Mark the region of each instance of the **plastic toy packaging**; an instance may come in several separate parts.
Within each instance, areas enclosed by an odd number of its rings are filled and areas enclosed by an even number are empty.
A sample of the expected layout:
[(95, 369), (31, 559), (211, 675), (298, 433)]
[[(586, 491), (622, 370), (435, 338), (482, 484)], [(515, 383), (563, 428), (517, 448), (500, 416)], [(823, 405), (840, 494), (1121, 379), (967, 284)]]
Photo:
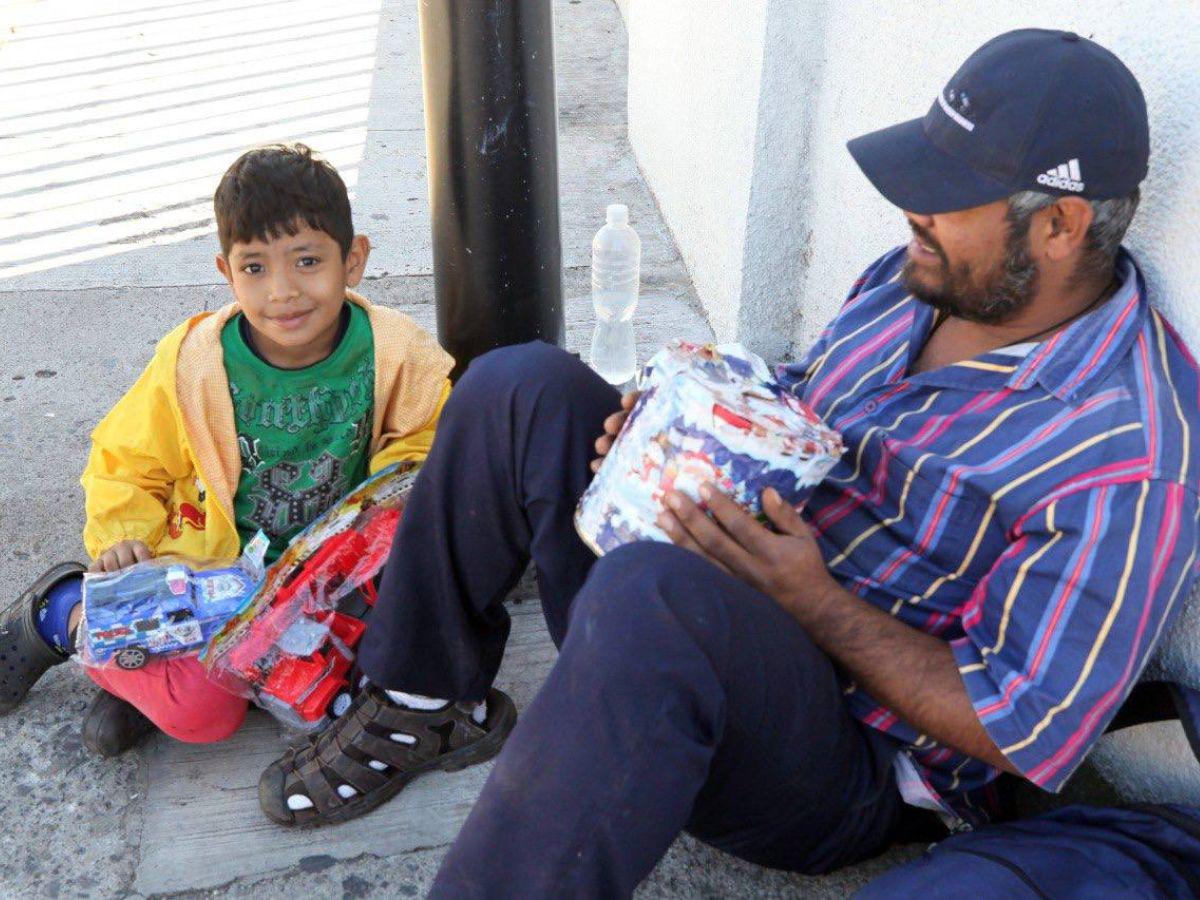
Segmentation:
[(699, 502), (698, 488), (709, 481), (754, 515), (762, 517), (761, 494), (767, 487), (775, 488), (786, 502), (798, 507), (836, 463), (843, 451), (840, 435), (825, 425), (814, 411), (778, 383), (763, 360), (738, 344), (714, 346), (675, 342), (653, 357), (638, 380), (641, 394), (592, 483), (581, 498), (575, 516), (576, 529), (598, 556), (630, 541), (645, 540), (670, 541), (656, 523), (665, 493), (675, 489)]
[(114, 667), (126, 670), (140, 669), (154, 657), (199, 652), (208, 640), (247, 599), (262, 576), (262, 549), (248, 544), (247, 552), (235, 562), (214, 563), (167, 556), (138, 563), (117, 572), (85, 575), (83, 585), (83, 610), (78, 645), (79, 660), (89, 667)]
[(348, 706), (355, 687), (351, 673), (357, 644), (365, 628), (365, 618), (375, 601), (374, 579), (386, 561), (417, 467), (403, 463), (385, 469), (358, 487), (294, 538), (237, 612), (211, 638), (201, 658), (211, 676), (227, 690), (248, 697), (292, 730), (316, 731)]

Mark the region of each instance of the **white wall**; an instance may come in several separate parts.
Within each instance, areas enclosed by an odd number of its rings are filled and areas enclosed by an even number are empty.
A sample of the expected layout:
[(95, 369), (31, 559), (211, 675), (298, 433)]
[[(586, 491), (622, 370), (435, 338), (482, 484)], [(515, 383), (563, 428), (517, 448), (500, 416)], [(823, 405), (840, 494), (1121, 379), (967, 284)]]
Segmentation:
[(746, 101), (758, 97), (766, 18), (763, 4), (704, 2), (668, 0), (631, 0), (625, 13), (629, 40), (629, 134), (637, 159), (670, 227), (718, 337), (727, 338), (737, 330), (737, 306), (727, 301), (741, 295), (742, 262), (752, 178), (752, 157), (758, 121), (756, 103)]
[(1200, 1), (1092, 0), (1086, 3), (1061, 0), (958, 0), (951, 2), (900, 0), (688, 0), (628, 0), (630, 139), (720, 338), (740, 337), (768, 355), (801, 350), (836, 310), (845, 291), (862, 268), (884, 250), (906, 239), (904, 220), (871, 187), (846, 152), (844, 142), (857, 134), (924, 114), (939, 89), (969, 53), (991, 36), (1013, 28), (1032, 26), (1074, 29), (1115, 51), (1136, 74), (1148, 99), (1153, 144), (1150, 175), (1143, 187), (1143, 204), (1127, 242), (1148, 272), (1152, 295), (1196, 349), (1200, 349), (1200, 305), (1191, 300), (1200, 281), (1200, 40)]

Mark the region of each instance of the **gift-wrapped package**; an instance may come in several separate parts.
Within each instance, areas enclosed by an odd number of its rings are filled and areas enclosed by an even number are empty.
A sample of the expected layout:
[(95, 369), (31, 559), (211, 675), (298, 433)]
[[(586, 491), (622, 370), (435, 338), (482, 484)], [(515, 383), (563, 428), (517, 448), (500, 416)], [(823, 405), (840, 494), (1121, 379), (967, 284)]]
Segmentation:
[(583, 540), (599, 555), (634, 540), (670, 540), (656, 524), (665, 494), (673, 489), (699, 501), (698, 487), (709, 481), (754, 515), (761, 515), (761, 494), (771, 486), (791, 505), (799, 507), (844, 452), (839, 434), (825, 425), (809, 407), (778, 384), (763, 360), (737, 344), (714, 346), (677, 342), (660, 351), (647, 365), (638, 384), (641, 395), (577, 509), (574, 523)]

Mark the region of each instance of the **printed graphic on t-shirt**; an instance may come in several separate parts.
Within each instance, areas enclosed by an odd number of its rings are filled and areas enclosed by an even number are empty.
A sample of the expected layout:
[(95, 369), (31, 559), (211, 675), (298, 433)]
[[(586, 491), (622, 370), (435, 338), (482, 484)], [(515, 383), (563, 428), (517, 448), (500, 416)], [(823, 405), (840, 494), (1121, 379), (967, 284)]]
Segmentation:
[[(253, 469), (247, 466), (245, 455), (243, 459), (243, 476), (249, 483), (246, 494), (253, 505), (245, 517), (272, 538), (280, 537), (307, 525), (356, 485), (359, 479), (347, 471), (342, 459), (325, 449), (315, 458), (297, 463), (285, 460), (270, 466), (260, 465)], [(370, 421), (365, 415), (353, 428), (352, 448), (363, 443), (363, 435), (369, 435)], [(347, 456), (354, 458), (356, 450), (351, 448)], [(260, 439), (255, 439), (252, 444), (257, 447)], [(249, 442), (242, 441), (243, 449)]]
[(339, 388), (325, 385), (315, 385), (296, 393), (264, 398), (254, 393), (243, 390), (231, 382), (230, 388), (240, 433), (245, 429), (277, 431), (292, 435), (308, 429), (319, 429), (356, 420), (364, 404), (371, 403), (373, 388), (373, 359), (359, 364), (349, 375), (344, 386)]
[[(242, 515), (248, 525), (262, 529), (272, 540), (292, 534), (307, 525), (359, 482), (362, 473), (357, 470), (371, 433), (371, 365), (358, 366), (344, 388), (315, 387), (302, 393), (263, 400), (257, 397), (246, 397), (237, 384), (230, 383), (239, 430), (243, 485), (238, 492), (250, 503)], [(350, 413), (358, 414), (356, 420), (346, 420)], [(242, 430), (254, 429), (255, 437)]]

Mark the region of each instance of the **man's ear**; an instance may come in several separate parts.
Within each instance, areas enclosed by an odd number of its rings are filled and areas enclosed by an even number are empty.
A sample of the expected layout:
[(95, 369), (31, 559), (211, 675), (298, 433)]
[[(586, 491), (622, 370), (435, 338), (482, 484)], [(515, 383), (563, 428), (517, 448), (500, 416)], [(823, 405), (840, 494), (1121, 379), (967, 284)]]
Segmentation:
[(233, 283), (231, 270), (228, 261), (223, 254), (218, 254), (215, 258), (216, 268), (229, 284), (232, 288)]
[(1092, 223), (1094, 216), (1091, 204), (1083, 198), (1071, 196), (1059, 197), (1056, 202), (1042, 211), (1043, 219), (1044, 251), (1047, 257), (1055, 261), (1067, 260), (1076, 255), (1085, 244), (1087, 233)]
[(345, 261), (346, 275), (346, 287), (351, 288), (356, 287), (362, 279), (371, 248), (369, 239), (364, 235), (354, 235)]

